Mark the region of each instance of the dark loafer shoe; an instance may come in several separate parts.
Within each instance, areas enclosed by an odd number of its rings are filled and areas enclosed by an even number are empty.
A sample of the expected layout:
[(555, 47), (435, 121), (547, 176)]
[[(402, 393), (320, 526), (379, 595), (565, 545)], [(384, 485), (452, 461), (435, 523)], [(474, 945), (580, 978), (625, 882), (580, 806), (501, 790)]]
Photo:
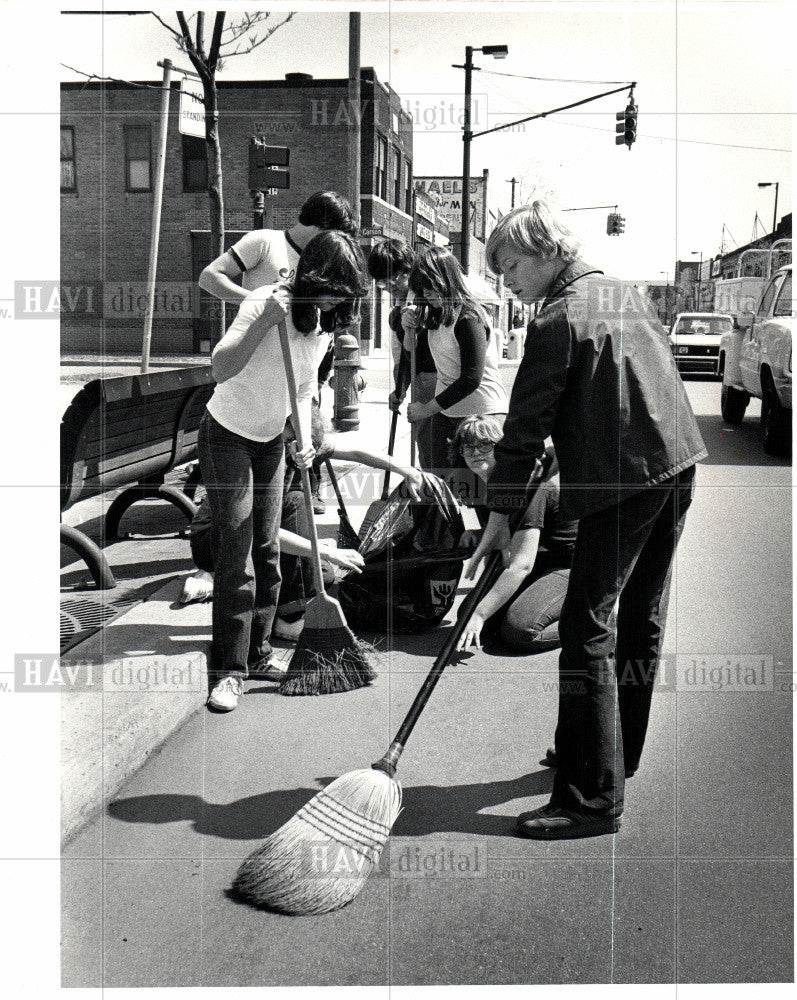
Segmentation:
[(532, 839), (551, 840), (581, 838), (616, 833), (620, 827), (620, 817), (604, 817), (588, 815), (549, 805), (521, 814), (517, 820), (517, 831), (519, 835)]

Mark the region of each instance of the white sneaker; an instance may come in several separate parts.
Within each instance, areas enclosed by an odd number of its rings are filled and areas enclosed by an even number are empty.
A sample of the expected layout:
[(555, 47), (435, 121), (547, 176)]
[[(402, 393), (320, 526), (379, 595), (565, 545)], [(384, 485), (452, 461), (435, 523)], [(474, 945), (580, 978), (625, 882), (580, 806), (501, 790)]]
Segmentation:
[(304, 626), (304, 618), (302, 617), (293, 622), (288, 622), (280, 618), (276, 618), (273, 627), (273, 634), (275, 638), (287, 641), (293, 642), (297, 641), (303, 630)]
[(193, 602), (204, 602), (212, 599), (213, 591), (213, 575), (205, 571), (199, 570), (184, 580), (182, 591), (178, 601), (179, 604), (185, 604)]
[(237, 707), (238, 701), (243, 694), (243, 683), (240, 678), (233, 676), (227, 676), (217, 683), (214, 687), (207, 702), (208, 706), (218, 711), (231, 711)]

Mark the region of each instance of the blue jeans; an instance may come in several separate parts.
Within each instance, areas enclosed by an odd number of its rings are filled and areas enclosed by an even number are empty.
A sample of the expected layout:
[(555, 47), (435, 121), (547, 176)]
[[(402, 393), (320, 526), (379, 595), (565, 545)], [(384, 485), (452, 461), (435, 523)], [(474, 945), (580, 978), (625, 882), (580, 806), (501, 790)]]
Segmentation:
[(533, 572), (505, 608), (495, 616), (499, 619), (500, 638), (512, 650), (528, 654), (534, 654), (557, 648), (560, 644), (559, 635), (559, 620), (568, 586), (570, 569), (556, 560), (546, 560), (544, 552), (538, 555)]
[[(308, 598), (315, 592), (310, 560), (281, 551), (280, 556), (281, 585), (277, 610), (277, 617), (296, 616), (304, 613)], [(284, 493), (282, 504), (281, 527), (304, 538), (310, 538), (304, 499), (302, 491), (290, 490)], [(214, 569), (213, 536), (212, 524), (198, 526), (196, 518), (191, 527), (190, 545), (192, 558), (197, 568), (213, 575)], [(322, 562), (322, 575), (327, 589), (334, 584), (335, 574), (326, 562)]]
[(284, 480), (284, 447), (281, 434), (266, 443), (256, 442), (227, 430), (206, 412), (200, 424), (198, 439), (199, 461), (212, 519), (214, 576), (211, 675), (215, 681), (229, 675), (246, 678), (249, 666), (271, 654), (270, 637), (280, 588), (279, 549), (279, 532)]
[[(636, 771), (645, 740), (655, 676), (665, 624), (673, 559), (693, 495), (695, 470), (693, 466), (667, 481), (644, 489), (625, 500), (580, 520), (567, 593), (560, 619), (561, 652), (559, 666), (560, 692), (556, 739), (557, 767), (551, 804), (595, 815), (619, 817), (623, 809), (625, 776)], [(612, 614), (617, 604), (616, 627)]]

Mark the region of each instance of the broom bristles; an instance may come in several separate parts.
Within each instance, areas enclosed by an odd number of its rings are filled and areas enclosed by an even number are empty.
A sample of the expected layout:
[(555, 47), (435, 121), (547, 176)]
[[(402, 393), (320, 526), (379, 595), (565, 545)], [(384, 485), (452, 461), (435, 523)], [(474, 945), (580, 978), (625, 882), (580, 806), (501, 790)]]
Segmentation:
[(279, 688), (281, 694), (290, 696), (341, 693), (354, 690), (369, 684), (377, 677), (371, 661), (376, 655), (375, 647), (355, 637), (348, 627), (340, 627), (332, 629), (313, 629), (306, 626), (300, 636), (286, 675)]
[(237, 872), (232, 888), (233, 895), (253, 906), (295, 915), (321, 914), (347, 905), (358, 895), (378, 862), (393, 825), (401, 810), (401, 785), (381, 771), (369, 768), (350, 772), (337, 779), (315, 796), (244, 861)]

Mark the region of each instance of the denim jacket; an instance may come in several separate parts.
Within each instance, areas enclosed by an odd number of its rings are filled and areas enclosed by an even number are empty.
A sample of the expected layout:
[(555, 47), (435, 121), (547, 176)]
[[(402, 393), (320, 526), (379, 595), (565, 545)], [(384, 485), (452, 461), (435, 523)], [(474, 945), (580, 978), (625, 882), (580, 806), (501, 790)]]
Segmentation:
[(617, 503), (688, 468), (707, 454), (665, 335), (647, 299), (631, 283), (608, 277), (578, 260), (567, 265), (554, 280), (538, 316), (528, 325), (525, 351), (515, 379), (502, 439), (495, 448), (496, 463), (486, 491), (488, 508), (506, 514), (522, 504), (522, 496), (537, 457), (543, 453), (545, 437), (552, 436), (560, 468), (563, 517), (577, 519)]

